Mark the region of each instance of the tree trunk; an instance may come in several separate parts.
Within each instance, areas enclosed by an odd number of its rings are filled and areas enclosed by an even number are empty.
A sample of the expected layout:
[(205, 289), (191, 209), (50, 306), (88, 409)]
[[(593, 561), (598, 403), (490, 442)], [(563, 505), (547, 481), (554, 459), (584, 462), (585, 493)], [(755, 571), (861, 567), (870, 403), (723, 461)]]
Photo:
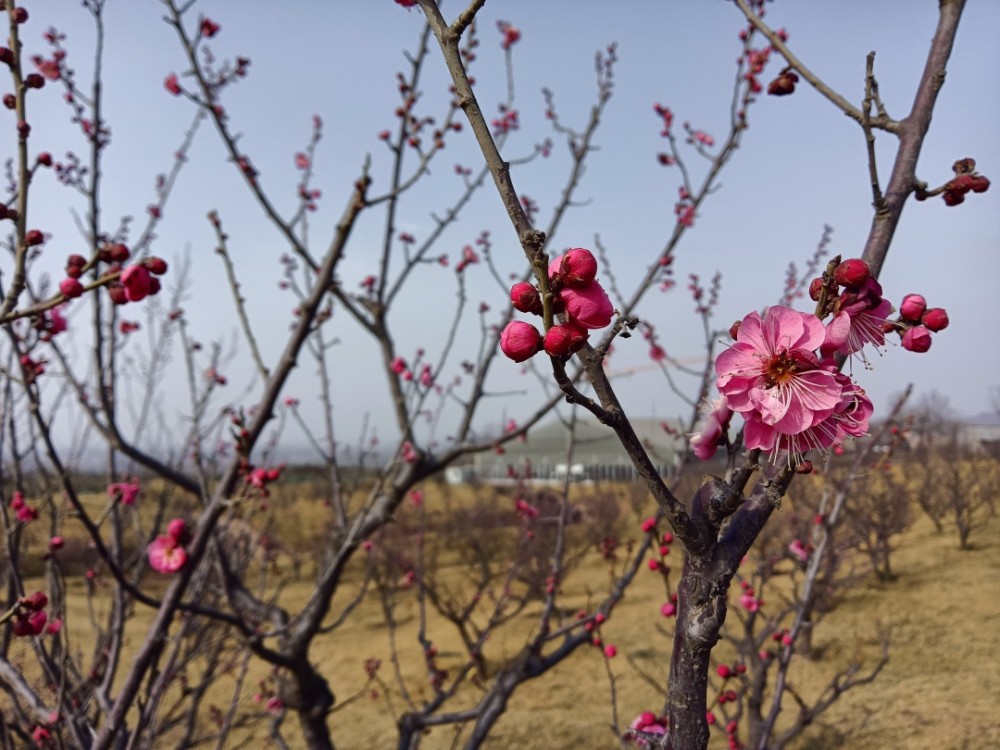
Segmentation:
[(688, 553), (685, 559), (681, 580), (678, 587), (678, 607), (669, 685), (669, 742), (667, 746), (671, 750), (704, 750), (708, 744), (709, 730), (706, 718), (706, 695), (711, 651), (718, 641), (719, 633), (727, 612), (726, 597), (729, 579), (715, 564), (701, 556)]

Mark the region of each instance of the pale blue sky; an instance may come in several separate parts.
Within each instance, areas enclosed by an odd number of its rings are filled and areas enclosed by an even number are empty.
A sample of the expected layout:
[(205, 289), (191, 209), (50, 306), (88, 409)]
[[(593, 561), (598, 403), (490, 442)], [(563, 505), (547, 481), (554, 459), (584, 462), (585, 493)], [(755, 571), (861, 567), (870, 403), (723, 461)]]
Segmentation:
[[(654, 161), (663, 144), (651, 105), (660, 101), (694, 126), (720, 137), (726, 127), (742, 16), (727, 2), (543, 3), (516, 0), (489, 3), (481, 14), (479, 59), (473, 70), (481, 103), (489, 113), (506, 96), (496, 19), (510, 20), (524, 32), (515, 54), (517, 102), (522, 124), (505, 153), (520, 156), (549, 134), (540, 88), (551, 87), (567, 123), (582, 126), (594, 94), (593, 52), (618, 42), (617, 85), (578, 196), (587, 203), (571, 210), (552, 247), (591, 246), (598, 232), (608, 249), (621, 287), (629, 290), (671, 233), (678, 176)], [(423, 16), (386, 0), (349, 3), (218, 1), (196, 6), (223, 26), (212, 46), (221, 58), (244, 54), (252, 60), (249, 76), (223, 100), (263, 183), (283, 211), (294, 207), (294, 154), (305, 145), (314, 113), (326, 123), (314, 170), (323, 198), (312, 222), (316, 250), (325, 246), (366, 153), (372, 153), (373, 194), (386, 189), (389, 161), (376, 133), (395, 126), (395, 72), (405, 65), (401, 50), (415, 45)], [(724, 273), (719, 327), (779, 298), (788, 261), (803, 265), (828, 222), (835, 230), (832, 251), (848, 257), (859, 254), (870, 224), (871, 202), (862, 132), (805, 84), (791, 98), (765, 97), (753, 108), (745, 141), (677, 253), (678, 290), (651, 294), (639, 313), (656, 325), (669, 352), (680, 357), (698, 353), (700, 330), (683, 284), (688, 274)], [(939, 389), (966, 414), (987, 409), (1000, 364), (990, 317), (1000, 268), (1000, 188), (949, 209), (939, 199), (908, 205), (881, 280), (891, 301), (916, 291), (949, 311), (952, 323), (924, 356), (893, 346), (858, 378), (884, 414), (888, 396), (912, 380), (919, 390)], [(154, 251), (172, 261), (190, 246), (195, 275), (185, 305), (193, 333), (204, 341), (233, 338), (236, 328), (206, 212), (221, 213), (267, 359), (277, 358), (295, 300), (277, 290), (281, 239), (260, 217), (213, 131), (204, 127), (165, 216)], [(156, 174), (165, 171), (193, 113), (189, 105), (162, 90), (164, 76), (185, 70), (182, 53), (157, 1), (110, 0), (107, 5), (106, 98), (113, 139), (106, 161), (105, 225), (112, 230), (122, 214), (144, 217)], [(768, 5), (768, 22), (789, 29), (791, 48), (834, 88), (855, 103), (863, 96), (865, 54), (877, 49), (876, 71), (889, 113), (899, 118), (910, 106), (936, 19), (937, 2), (780, 2)], [(1000, 174), (1000, 57), (994, 36), (1000, 25), (1000, 2), (969, 2), (918, 173), (935, 185), (947, 179), (953, 160), (970, 155), (994, 182)], [(374, 348), (345, 314), (334, 332), (343, 341), (334, 358), (339, 434), (347, 442), (356, 434), (366, 409), (383, 435), (393, 434)], [(454, 270), (430, 266), (416, 274), (414, 294), (401, 305), (394, 334), (404, 357), (421, 345), (436, 359), (454, 298)], [(452, 166), (477, 163), (468, 129), (443, 152), (425, 189), (406, 198), (398, 227), (421, 238), (460, 190)], [(480, 193), (435, 251), (456, 259), (463, 246), (488, 229), (503, 272), (520, 272), (524, 261), (492, 187)], [(66, 45), (81, 82), (90, 79), (92, 24), (76, 0), (33, 5), (22, 35), (28, 54), (46, 52), (40, 36), (50, 24), (70, 34)], [(46, 249), (54, 274), (79, 244), (68, 202), (82, 213), (82, 204), (47, 175), (39, 175), (30, 223), (54, 234)], [(53, 85), (30, 97), (31, 149), (62, 157), (67, 148), (84, 148)], [(544, 226), (567, 171), (563, 145), (557, 143), (553, 157), (514, 172), (515, 185), (540, 205)], [(624, 401), (637, 417), (679, 417), (685, 410), (655, 373), (621, 382)], [(373, 270), (382, 230), (378, 209), (360, 222), (340, 274), (349, 290)], [(482, 266), (470, 268), (467, 340), (479, 329), (475, 307), (484, 299), (497, 314), (505, 298)], [(427, 114), (442, 115), (447, 83), (440, 56), (432, 53), (423, 87)], [(613, 369), (648, 363), (646, 344), (638, 337), (618, 345)], [(311, 365), (298, 371), (287, 393), (311, 405), (317, 389)], [(252, 368), (241, 358), (226, 369), (233, 398), (252, 382)], [(499, 362), (493, 389), (526, 387), (516, 365)], [(882, 175), (888, 176), (893, 139), (879, 135)], [(514, 418), (529, 412), (534, 401), (521, 398), (502, 407)], [(491, 404), (485, 422), (498, 423), (502, 404)], [(459, 372), (461, 355), (446, 368), (446, 379)], [(691, 153), (692, 170), (702, 170), (699, 158)]]

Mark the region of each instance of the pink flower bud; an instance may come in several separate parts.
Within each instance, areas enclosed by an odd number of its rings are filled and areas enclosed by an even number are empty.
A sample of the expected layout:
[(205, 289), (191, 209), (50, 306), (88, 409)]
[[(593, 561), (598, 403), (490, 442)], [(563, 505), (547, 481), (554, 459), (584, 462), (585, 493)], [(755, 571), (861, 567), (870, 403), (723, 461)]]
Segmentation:
[(610, 644), (604, 648), (604, 652), (605, 656), (609, 659), (614, 658), (617, 654), (617, 650), (615, 646)]
[(834, 279), (839, 285), (849, 287), (861, 287), (871, 277), (870, 268), (866, 262), (857, 258), (852, 258), (844, 261), (837, 266), (834, 272)]
[(62, 548), (65, 542), (63, 536), (52, 536), (49, 543), (51, 549), (54, 551)]
[(926, 300), (922, 295), (916, 294), (907, 294), (904, 298), (900, 306), (900, 314), (903, 318), (916, 321), (920, 319), (926, 309)]
[(179, 518), (175, 518), (168, 523), (167, 530), (167, 534), (178, 544), (180, 544), (184, 538), (187, 530), (185, 521)]
[(809, 297), (814, 301), (819, 301), (821, 292), (823, 288), (823, 278), (817, 277), (810, 282), (809, 289)]
[(661, 608), (661, 614), (665, 617), (673, 617), (676, 613), (676, 606), (671, 602), (666, 602)]
[(716, 671), (719, 676), (724, 679), (728, 679), (731, 675), (731, 671), (728, 665), (722, 664), (717, 667)]
[(510, 291), (510, 295), (514, 308), (521, 312), (528, 313), (540, 314), (542, 310), (542, 302), (538, 290), (531, 284), (527, 282), (520, 282), (512, 286)]
[(590, 285), (595, 279), (597, 271), (597, 261), (593, 254), (588, 250), (581, 248), (573, 248), (562, 256), (555, 259), (549, 265), (549, 278), (559, 277), (565, 286), (573, 288), (581, 288)]
[(973, 193), (982, 193), (987, 191), (991, 184), (989, 179), (982, 175), (972, 175), (970, 181), (970, 188)]
[(66, 278), (60, 282), (59, 287), (61, 293), (68, 299), (73, 299), (79, 297), (83, 294), (84, 289), (81, 283), (76, 278)]
[(555, 325), (549, 329), (544, 338), (544, 350), (550, 355), (556, 357), (566, 356), (576, 351), (587, 341), (587, 330), (571, 321), (564, 324)]
[(541, 340), (541, 335), (535, 327), (523, 321), (512, 321), (502, 331), (500, 339), (500, 346), (503, 353), (514, 362), (523, 362), (539, 351)]
[(170, 73), (164, 81), (164, 88), (172, 95), (177, 96), (181, 94), (182, 90), (178, 80), (178, 77), (176, 73)]
[(949, 319), (946, 310), (942, 308), (933, 308), (925, 311), (921, 318), (922, 325), (933, 332), (937, 332), (946, 328), (949, 324)]
[(575, 322), (588, 329), (600, 329), (610, 324), (614, 312), (614, 308), (608, 296), (598, 282), (594, 281), (582, 288), (564, 288), (558, 294), (565, 307), (566, 314)]
[(929, 350), (932, 342), (930, 331), (922, 325), (918, 325), (910, 328), (905, 332), (902, 338), (902, 344), (903, 348), (916, 353), (923, 353)]
[(129, 301), (136, 302), (141, 300), (151, 293), (151, 278), (149, 272), (145, 267), (138, 265), (131, 265), (123, 270), (120, 279), (121, 284), (124, 288), (126, 297)]
[(953, 206), (958, 205), (964, 202), (965, 198), (963, 193), (953, 190), (945, 190), (942, 195), (944, 202), (947, 206)]

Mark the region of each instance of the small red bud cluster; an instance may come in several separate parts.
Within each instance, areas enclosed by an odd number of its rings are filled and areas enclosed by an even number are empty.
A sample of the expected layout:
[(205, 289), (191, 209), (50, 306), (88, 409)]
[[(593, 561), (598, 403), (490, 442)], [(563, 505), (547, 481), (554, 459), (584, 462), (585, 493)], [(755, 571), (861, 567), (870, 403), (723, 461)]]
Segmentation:
[(857, 258), (848, 259), (841, 262), (839, 256), (833, 259), (821, 277), (814, 278), (809, 285), (809, 295), (812, 300), (817, 302), (817, 314), (820, 318), (846, 311), (853, 317), (865, 312), (874, 313), (883, 303), (881, 287), (871, 274), (870, 268), (866, 262)]
[(955, 206), (964, 202), (966, 194), (970, 192), (977, 193), (984, 193), (989, 189), (991, 180), (975, 171), (976, 163), (974, 159), (968, 157), (957, 161), (952, 166), (955, 177), (936, 190), (928, 191), (922, 186), (916, 190), (915, 197), (918, 201), (922, 201), (931, 196), (941, 193), (946, 206)]
[[(566, 357), (578, 350), (586, 343), (589, 329), (598, 329), (609, 325), (614, 311), (612, 303), (596, 278), (598, 261), (590, 251), (582, 248), (574, 248), (550, 263), (548, 273), (553, 313), (564, 315), (564, 321), (554, 325), (542, 336), (534, 326), (522, 321), (511, 321), (501, 333), (501, 351), (515, 362), (525, 361), (543, 349), (552, 357)], [(512, 305), (519, 311), (536, 315), (542, 315), (543, 303), (538, 289), (527, 282), (519, 282), (511, 288)]]
[(783, 96), (792, 94), (795, 89), (795, 85), (799, 80), (798, 75), (787, 66), (775, 79), (770, 82), (767, 89), (767, 94), (775, 96)]
[(28, 636), (37, 636), (43, 634), (48, 619), (44, 609), (48, 604), (48, 597), (44, 592), (38, 591), (32, 594), (20, 598), (16, 603), (17, 610), (11, 623), (12, 634), (19, 637)]
[(29, 354), (24, 354), (18, 359), (23, 369), (25, 382), (29, 384), (34, 383), (40, 375), (44, 374), (47, 361), (43, 359), (35, 360)]
[(505, 51), (510, 50), (511, 46), (521, 39), (521, 31), (516, 27), (506, 21), (501, 20), (497, 22), (497, 27), (502, 37), (501, 46)]
[(258, 490), (260, 495), (267, 498), (270, 494), (268, 486), (280, 479), (285, 466), (283, 464), (269, 469), (262, 467), (247, 467), (246, 481), (249, 486)]
[(19, 491), (15, 491), (10, 502), (10, 508), (15, 514), (18, 521), (24, 523), (29, 523), (38, 519), (39, 515), (37, 508), (33, 506), (28, 505), (24, 499), (23, 493)]
[(948, 314), (944, 308), (928, 308), (925, 298), (918, 294), (907, 294), (902, 301), (899, 310), (899, 318), (895, 321), (886, 321), (886, 332), (895, 331), (900, 334), (903, 348), (916, 353), (923, 353), (929, 350), (932, 342), (931, 332), (940, 332), (949, 325)]

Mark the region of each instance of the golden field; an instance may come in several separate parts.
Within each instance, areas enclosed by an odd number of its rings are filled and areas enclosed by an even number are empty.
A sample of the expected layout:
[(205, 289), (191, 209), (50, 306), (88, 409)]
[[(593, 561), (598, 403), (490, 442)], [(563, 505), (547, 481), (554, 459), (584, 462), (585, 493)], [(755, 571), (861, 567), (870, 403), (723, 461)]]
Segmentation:
[[(873, 684), (847, 692), (792, 746), (799, 748), (974, 750), (1000, 747), (1000, 722), (996, 719), (1000, 690), (1000, 523), (994, 518), (972, 536), (973, 550), (959, 551), (957, 536), (948, 529), (938, 535), (929, 521), (915, 510), (913, 526), (898, 539), (892, 565), (899, 579), (886, 584), (869, 575), (847, 592), (841, 604), (819, 624), (812, 644), (823, 656), (815, 661), (796, 657), (789, 675), (793, 685), (807, 700), (817, 694), (837, 670), (856, 660), (873, 664), (880, 652), (879, 626), (891, 627), (890, 662)], [(329, 719), (338, 748), (395, 748), (395, 717), (407, 708), (396, 684), (389, 636), (378, 594), (372, 590), (340, 629), (318, 638), (311, 653), (341, 703)], [(611, 689), (601, 650), (585, 647), (541, 678), (520, 686), (486, 746), (497, 748), (613, 748), (619, 745), (612, 731)], [(662, 697), (630, 666), (630, 659), (658, 679), (665, 675), (670, 645), (659, 609), (665, 598), (662, 579), (643, 568), (601, 632), (605, 643), (615, 644), (619, 654), (607, 663), (615, 677), (619, 726), (625, 727), (638, 712), (661, 709)], [(400, 591), (394, 597), (399, 670), (415, 703), (431, 695), (418, 635), (419, 613), (415, 589)], [(568, 622), (577, 610), (595, 606), (609, 586), (609, 564), (593, 549), (563, 585), (560, 603)], [(275, 498), (270, 511), (273, 537), (284, 540), (284, 549), (305, 548), (306, 538), (322, 529), (316, 502)], [(542, 608), (536, 601), (491, 637), (486, 648), (487, 672), (518, 652)], [(463, 663), (462, 646), (452, 627), (428, 610), (427, 634), (439, 651), (439, 666), (453, 670)], [(69, 579), (70, 602), (66, 626), (78, 645), (87, 643), (89, 615), (81, 576)], [(263, 716), (262, 706), (253, 700), (260, 680), (269, 675), (265, 665), (253, 665), (240, 693), (240, 710), (250, 716)], [(308, 560), (297, 579), (287, 581), (280, 598), (291, 612), (310, 592)], [(266, 724), (262, 720), (233, 734), (229, 747), (267, 747)], [(362, 584), (362, 555), (334, 601), (334, 614), (349, 602)], [(447, 748), (463, 742), (454, 727), (440, 727), (425, 736), (421, 748)], [(457, 558), (445, 549), (439, 558), (443, 580), (460, 587), (465, 574)], [(226, 710), (232, 698), (235, 675), (220, 677), (207, 700)], [(151, 611), (139, 605), (129, 626), (128, 651), (141, 642)], [(464, 500), (429, 488), (426, 503), (428, 514)], [(363, 664), (369, 657), (381, 660), (380, 676), (389, 689), (367, 683)], [(623, 539), (640, 537), (637, 521), (622, 499)], [(445, 710), (467, 708), (480, 691), (470, 684)], [(290, 744), (297, 748), (293, 716), (282, 725)], [(149, 574), (150, 591), (162, 586), (164, 577)], [(281, 573), (291, 573), (286, 554), (278, 554)], [(711, 747), (725, 747), (725, 735), (717, 733)], [(98, 616), (105, 605), (97, 593)]]

